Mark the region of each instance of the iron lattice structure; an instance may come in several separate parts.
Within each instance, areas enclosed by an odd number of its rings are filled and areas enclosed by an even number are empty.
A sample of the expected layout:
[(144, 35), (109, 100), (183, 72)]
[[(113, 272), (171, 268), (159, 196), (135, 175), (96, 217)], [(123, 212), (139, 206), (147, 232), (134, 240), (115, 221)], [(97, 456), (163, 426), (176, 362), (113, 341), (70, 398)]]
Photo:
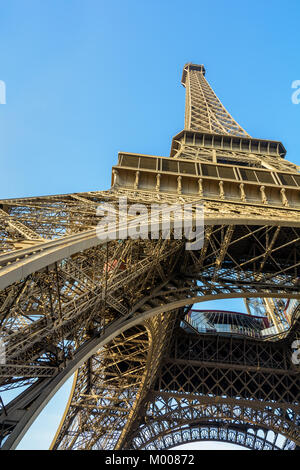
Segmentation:
[[(3, 396), (14, 392), (14, 399), (1, 406), (0, 431), (2, 449), (14, 449), (35, 418), (64, 382), (74, 374), (73, 386), (66, 410), (52, 445), (52, 449), (165, 449), (184, 442), (213, 439), (236, 443), (254, 449), (293, 449), (300, 445), (299, 366), (292, 361), (292, 344), (300, 337), (299, 292), (300, 262), (300, 177), (297, 166), (285, 160), (285, 149), (280, 142), (251, 138), (226, 111), (205, 79), (205, 70), (202, 65), (186, 64), (181, 81), (186, 88), (185, 129), (173, 138), (169, 157), (148, 156), (121, 152), (113, 169), (111, 190), (104, 191), (1, 200), (0, 213), (0, 315), (1, 337), (5, 345), (6, 360), (0, 365), (0, 383)], [(203, 247), (195, 251), (185, 249), (185, 240), (164, 239), (160, 230), (158, 239), (100, 239), (96, 229), (99, 219), (97, 208), (108, 209), (121, 221), (126, 209), (118, 203), (120, 196), (127, 197), (128, 203), (167, 205), (190, 203), (192, 216), (200, 202), (203, 206), (205, 227)], [(250, 316), (251, 305), (261, 305), (274, 333), (250, 335), (242, 331), (201, 331), (185, 321), (193, 304), (208, 300), (244, 298)], [(294, 308), (284, 320), (282, 305), (294, 298)]]

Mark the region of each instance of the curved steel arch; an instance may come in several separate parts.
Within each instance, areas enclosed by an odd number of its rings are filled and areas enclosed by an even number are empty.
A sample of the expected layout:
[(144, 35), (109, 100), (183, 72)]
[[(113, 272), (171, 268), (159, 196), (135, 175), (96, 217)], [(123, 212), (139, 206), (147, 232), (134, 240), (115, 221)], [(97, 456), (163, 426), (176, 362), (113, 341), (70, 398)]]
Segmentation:
[[(252, 450), (291, 450), (295, 449), (295, 443), (283, 437), (279, 443), (277, 440), (279, 435), (264, 429), (253, 426), (227, 424), (220, 422), (213, 423), (208, 422), (196, 424), (186, 427), (182, 427), (172, 430), (164, 435), (148, 443), (140, 449), (147, 450), (165, 450), (186, 444), (198, 442), (207, 442), (211, 441), (222, 442), (233, 444)], [(263, 432), (263, 436), (258, 435)], [(273, 440), (271, 434), (274, 435)]]
[[(280, 405), (277, 406), (273, 403), (271, 403), (271, 407), (274, 412), (268, 411), (268, 419), (271, 419), (270, 429), (275, 429), (277, 425), (276, 422), (278, 419), (277, 413), (282, 411), (280, 411)], [(258, 413), (257, 416), (257, 421), (261, 420), (262, 426), (267, 418), (264, 411), (262, 418)], [(251, 409), (251, 401), (244, 400), (243, 403), (244, 408)], [(297, 323), (297, 318), (295, 318), (293, 330), (297, 329), (298, 332)], [(229, 401), (224, 399), (224, 404), (228, 406), (229, 405), (231, 406), (232, 404), (230, 400)], [(171, 417), (168, 421), (170, 424), (170, 428), (172, 427), (172, 423), (176, 420)], [(209, 399), (205, 401), (206, 405), (210, 404), (215, 400)], [(131, 448), (130, 441), (123, 444), (126, 445), (126, 448)], [(242, 402), (238, 400), (235, 403), (235, 408)], [(291, 436), (290, 432), (287, 432), (287, 436)], [(59, 442), (57, 442), (55, 447), (59, 446)], [(160, 393), (158, 392), (152, 391), (155, 394)], [(279, 345), (282, 341), (279, 340), (279, 343), (276, 343)], [(202, 396), (201, 400), (206, 400)], [(231, 419), (235, 419), (234, 415)], [(256, 423), (253, 420), (252, 424)], [(277, 428), (280, 430), (282, 428)], [(290, 334), (293, 336), (293, 333)], [(218, 401), (215, 402), (218, 403)], [(250, 341), (251, 343), (251, 338)]]
[[(105, 332), (96, 336), (79, 347), (74, 356), (68, 363), (65, 368), (51, 379), (44, 379), (26, 390), (18, 400), (13, 400), (6, 408), (6, 421), (14, 421), (11, 417), (16, 414), (16, 407), (26, 409), (22, 417), (17, 420), (13, 425), (13, 430), (3, 445), (3, 449), (15, 448), (31, 425), (46, 405), (64, 383), (78, 368), (101, 348), (110, 342), (116, 337), (131, 327), (141, 324), (145, 321), (157, 315), (171, 311), (175, 311), (179, 308), (192, 303), (197, 303), (210, 300), (232, 298), (261, 297), (263, 296), (275, 298), (277, 296), (282, 298), (287, 296), (287, 294), (279, 294), (259, 292), (257, 293), (249, 292), (239, 293), (224, 293), (199, 297), (187, 297), (140, 312), (141, 303), (138, 304), (127, 317), (121, 318), (106, 328)], [(300, 293), (293, 298), (300, 298)], [(149, 300), (145, 298), (143, 304)]]
[[(5, 253), (0, 256), (0, 289), (4, 289), (10, 285), (23, 279), (27, 276), (35, 272), (61, 260), (69, 257), (83, 250), (106, 244), (109, 240), (113, 239), (113, 233), (107, 232), (107, 239), (100, 238), (96, 228), (90, 230), (48, 241), (39, 242), (32, 247), (17, 250), (17, 251)], [(242, 216), (233, 212), (229, 215), (225, 214), (222, 217), (222, 225), (233, 225), (249, 226), (266, 225), (266, 220), (262, 219), (258, 221), (257, 217), (246, 216)], [(281, 227), (287, 227), (300, 228), (300, 222), (296, 220), (291, 221), (283, 217), (280, 219), (276, 218), (276, 226)], [(220, 218), (209, 212), (205, 214), (205, 225), (208, 227), (220, 224)], [(141, 228), (148, 228), (148, 219), (143, 226), (141, 223)], [(195, 200), (191, 203), (195, 206), (200, 202)], [(122, 224), (117, 229), (122, 230), (123, 226)], [(111, 195), (112, 199), (117, 195)], [(271, 218), (269, 222), (273, 222)]]
[[(134, 432), (127, 444), (128, 449), (147, 448), (153, 442), (162, 439), (167, 434), (174, 431), (175, 433), (179, 428), (192, 426), (196, 423), (201, 425), (210, 421), (212, 426), (217, 422), (225, 423), (226, 426), (238, 426), (262, 428), (266, 431), (271, 431), (277, 434), (283, 435), (288, 442), (292, 442), (295, 447), (300, 445), (300, 437), (295, 424), (290, 422), (284, 415), (287, 410), (281, 408), (280, 404), (272, 404), (261, 409), (249, 400), (239, 400), (221, 399), (218, 397), (200, 397), (193, 396), (192, 398), (176, 396), (171, 397), (170, 393), (157, 393), (152, 399), (153, 403), (148, 403), (155, 412), (155, 417), (151, 418), (147, 413), (145, 417), (146, 422), (141, 424), (139, 428)], [(157, 408), (163, 404), (167, 408), (173, 397), (173, 410), (165, 414)], [(182, 407), (180, 402), (185, 400), (191, 403)], [(298, 422), (300, 413), (298, 409)]]

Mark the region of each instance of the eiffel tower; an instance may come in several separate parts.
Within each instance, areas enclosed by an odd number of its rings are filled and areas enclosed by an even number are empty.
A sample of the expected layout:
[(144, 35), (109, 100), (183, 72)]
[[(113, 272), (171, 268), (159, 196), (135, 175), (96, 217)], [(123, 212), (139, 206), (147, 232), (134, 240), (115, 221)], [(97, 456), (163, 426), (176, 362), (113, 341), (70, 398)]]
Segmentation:
[[(0, 321), (3, 350), (0, 372), (1, 397), (0, 440), (3, 449), (14, 449), (44, 407), (66, 380), (73, 375), (73, 385), (66, 409), (52, 444), (51, 449), (168, 449), (185, 442), (213, 440), (235, 443), (251, 449), (295, 449), (300, 446), (299, 365), (293, 358), (294, 342), (300, 339), (299, 289), (300, 267), (300, 168), (285, 159), (286, 150), (280, 142), (252, 138), (229, 114), (206, 81), (204, 66), (188, 63), (183, 68), (182, 83), (186, 89), (185, 128), (172, 139), (170, 157), (163, 157), (121, 152), (112, 171), (111, 190), (0, 200)], [(205, 229), (202, 248), (186, 250), (186, 240), (163, 236), (161, 229), (157, 238), (101, 238), (97, 232), (101, 212), (111, 211), (119, 221), (125, 213), (119, 202), (120, 196), (131, 204), (156, 205), (190, 204), (193, 218), (198, 204), (203, 205)], [(201, 306), (202, 301), (244, 299), (248, 313), (204, 310)]]

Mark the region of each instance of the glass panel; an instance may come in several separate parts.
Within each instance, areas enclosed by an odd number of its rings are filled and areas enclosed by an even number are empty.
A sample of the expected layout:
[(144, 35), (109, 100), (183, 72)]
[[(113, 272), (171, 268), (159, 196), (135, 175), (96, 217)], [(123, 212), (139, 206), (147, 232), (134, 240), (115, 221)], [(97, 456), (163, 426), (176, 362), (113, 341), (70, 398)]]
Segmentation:
[(178, 170), (178, 162), (170, 159), (171, 160), (163, 159), (162, 162), (162, 169), (163, 171), (176, 172), (177, 174)]
[(148, 169), (152, 169), (155, 170), (156, 168), (156, 158), (154, 158), (140, 157), (140, 168)]
[(257, 171), (256, 174), (258, 178), (259, 181), (263, 183), (267, 183), (274, 184), (274, 181), (272, 176), (271, 173), (263, 171)]
[(179, 162), (180, 173), (196, 174), (195, 164), (190, 162)]
[(252, 170), (246, 169), (242, 169), (240, 168), (239, 170), (241, 174), (243, 180), (250, 181), (257, 181), (255, 174), (256, 173)]
[(138, 166), (139, 157), (134, 155), (123, 155), (122, 159), (122, 163), (121, 166), (125, 166), (130, 167), (137, 168)]
[(219, 166), (218, 169), (219, 174), (220, 178), (229, 179), (235, 179), (234, 171), (233, 168), (229, 167), (225, 167)]
[(300, 175), (293, 175), (293, 178), (296, 182), (299, 187), (300, 185)]
[(278, 173), (278, 175), (283, 185), (293, 186), (297, 186), (296, 185), (295, 181), (294, 181), (292, 176), (288, 174), (282, 174)]
[(203, 175), (205, 176), (218, 177), (217, 174), (216, 167), (211, 165), (209, 165), (201, 164), (202, 172)]

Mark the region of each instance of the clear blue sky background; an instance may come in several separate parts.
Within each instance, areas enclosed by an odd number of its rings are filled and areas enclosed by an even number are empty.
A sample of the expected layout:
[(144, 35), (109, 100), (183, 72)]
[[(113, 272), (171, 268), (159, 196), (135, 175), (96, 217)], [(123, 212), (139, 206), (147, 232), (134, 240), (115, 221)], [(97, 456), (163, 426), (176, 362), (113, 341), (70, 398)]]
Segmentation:
[[(300, 30), (299, 26), (300, 0), (279, 1), (275, 0), (217, 0), (213, 2), (194, 0), (184, 3), (178, 0), (9, 0), (0, 0), (0, 80), (5, 81), (7, 89), (7, 105), (0, 105), (0, 141), (1, 175), (0, 198), (109, 189), (112, 167), (120, 150), (157, 155), (169, 155), (171, 137), (184, 127), (184, 90), (180, 83), (182, 68), (186, 62), (205, 63), (207, 78), (217, 94), (236, 120), (254, 137), (282, 140), (288, 151), (287, 158), (300, 165), (299, 139), (300, 105), (291, 104), (292, 82), (300, 78)], [(68, 385), (41, 416), (22, 443), (23, 448), (46, 448), (63, 407)]]

